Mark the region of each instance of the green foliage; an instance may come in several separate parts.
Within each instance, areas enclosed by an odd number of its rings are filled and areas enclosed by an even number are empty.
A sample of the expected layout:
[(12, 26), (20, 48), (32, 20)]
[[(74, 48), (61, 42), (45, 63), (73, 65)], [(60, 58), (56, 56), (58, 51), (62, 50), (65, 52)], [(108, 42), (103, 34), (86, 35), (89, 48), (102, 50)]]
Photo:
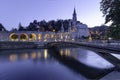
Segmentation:
[(112, 23), (109, 29), (108, 34), (109, 37), (113, 37), (115, 39), (120, 39), (120, 0), (102, 0), (100, 4), (101, 4), (100, 10), (102, 11), (104, 16), (105, 16), (105, 23), (112, 22)]
[(120, 26), (111, 25), (111, 26), (108, 31), (107, 33), (108, 37), (113, 37), (113, 39), (115, 39), (119, 40), (120, 38)]

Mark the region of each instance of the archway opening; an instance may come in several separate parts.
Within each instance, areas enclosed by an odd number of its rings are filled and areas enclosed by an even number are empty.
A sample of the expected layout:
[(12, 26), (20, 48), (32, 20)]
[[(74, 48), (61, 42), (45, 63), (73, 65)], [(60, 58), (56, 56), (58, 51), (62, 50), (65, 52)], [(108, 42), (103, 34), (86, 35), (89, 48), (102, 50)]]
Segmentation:
[(56, 41), (56, 36), (53, 32), (53, 34), (51, 34), (51, 39), (52, 41)]
[(9, 35), (10, 40), (13, 41), (18, 41), (18, 35), (15, 33), (13, 33)]
[(48, 41), (50, 38), (50, 34), (45, 34), (44, 39), (44, 41)]
[(38, 40), (41, 41), (42, 39), (42, 34), (38, 34)]
[(22, 33), (20, 36), (20, 41), (27, 41), (28, 39), (28, 35), (26, 33)]
[(29, 41), (36, 41), (37, 37), (35, 33), (31, 33), (29, 39)]
[(58, 35), (58, 39), (60, 42), (63, 38), (63, 35), (64, 34), (60, 33)]

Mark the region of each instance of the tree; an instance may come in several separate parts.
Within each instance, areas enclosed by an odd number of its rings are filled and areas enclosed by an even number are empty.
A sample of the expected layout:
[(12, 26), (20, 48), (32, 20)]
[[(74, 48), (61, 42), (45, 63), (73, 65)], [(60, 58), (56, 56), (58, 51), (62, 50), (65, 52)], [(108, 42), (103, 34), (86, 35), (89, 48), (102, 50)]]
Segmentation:
[(0, 31), (6, 31), (6, 30), (2, 24), (0, 22)]
[(63, 24), (65, 31), (69, 31), (68, 30), (69, 23), (68, 20), (64, 20), (63, 23)]
[(18, 31), (24, 31), (24, 28), (21, 24), (20, 22), (18, 26)]
[(57, 20), (55, 23), (55, 31), (57, 31), (57, 32), (61, 30), (62, 20)]
[(111, 25), (108, 30), (109, 30), (108, 33), (109, 35), (107, 36), (113, 37), (115, 39), (120, 39), (120, 0), (102, 0), (100, 4), (100, 10), (102, 11), (105, 18), (105, 23), (111, 22)]

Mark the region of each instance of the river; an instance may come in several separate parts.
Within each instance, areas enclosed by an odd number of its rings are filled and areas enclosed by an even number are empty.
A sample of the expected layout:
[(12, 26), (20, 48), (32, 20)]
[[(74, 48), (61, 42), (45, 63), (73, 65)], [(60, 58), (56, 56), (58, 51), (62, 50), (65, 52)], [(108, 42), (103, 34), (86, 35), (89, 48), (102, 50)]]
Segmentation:
[(106, 75), (110, 72), (111, 72), (114, 67), (113, 65), (100, 56), (99, 56), (97, 52), (94, 52), (86, 49), (80, 48), (64, 48), (62, 49), (57, 49), (59, 50), (51, 49), (30, 49), (12, 50), (6, 50), (0, 51), (0, 80), (83, 80), (94, 79), (98, 79)]

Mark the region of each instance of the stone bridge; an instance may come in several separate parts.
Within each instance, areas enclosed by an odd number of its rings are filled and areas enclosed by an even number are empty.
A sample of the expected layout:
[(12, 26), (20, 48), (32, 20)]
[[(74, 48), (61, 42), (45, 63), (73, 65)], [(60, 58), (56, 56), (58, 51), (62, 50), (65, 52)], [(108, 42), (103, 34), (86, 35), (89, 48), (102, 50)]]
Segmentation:
[(55, 42), (47, 42), (43, 45), (48, 48), (55, 47), (60, 47), (58, 48), (67, 47), (78, 47), (80, 45), (78, 43), (72, 42), (68, 41), (70, 42), (66, 41), (59, 41)]

